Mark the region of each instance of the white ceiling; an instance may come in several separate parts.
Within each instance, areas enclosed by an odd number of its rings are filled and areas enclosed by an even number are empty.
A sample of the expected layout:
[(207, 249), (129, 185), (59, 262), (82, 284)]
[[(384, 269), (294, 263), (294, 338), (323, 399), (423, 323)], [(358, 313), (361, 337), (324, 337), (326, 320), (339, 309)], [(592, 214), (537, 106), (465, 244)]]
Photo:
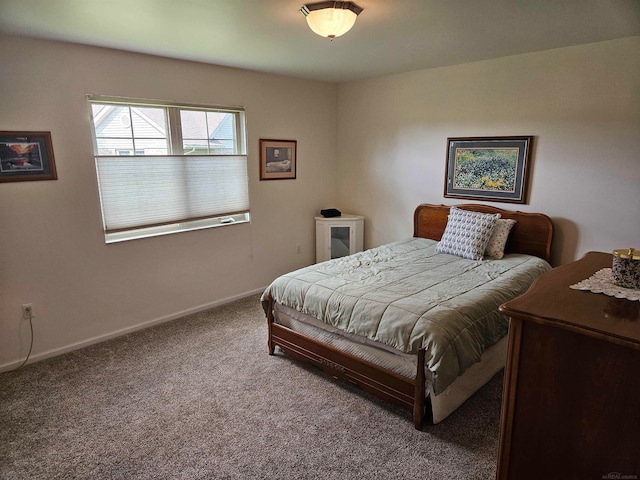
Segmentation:
[(303, 16), (298, 12), (304, 0), (0, 0), (0, 32), (95, 45), (312, 79), (336, 82), (355, 80), (427, 68), (451, 65), (517, 54), (640, 35), (640, 0), (355, 0), (364, 9), (351, 31), (333, 41), (319, 37), (310, 31)]

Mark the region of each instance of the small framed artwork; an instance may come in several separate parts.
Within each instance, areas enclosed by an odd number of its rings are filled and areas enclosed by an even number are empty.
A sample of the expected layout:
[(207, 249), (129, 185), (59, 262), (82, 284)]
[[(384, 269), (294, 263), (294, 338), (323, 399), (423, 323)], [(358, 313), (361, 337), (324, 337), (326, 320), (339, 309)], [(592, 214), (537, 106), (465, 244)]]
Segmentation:
[(0, 131), (0, 182), (32, 181), (39, 180), (56, 180), (57, 176), (50, 132), (30, 132)]
[(502, 202), (527, 203), (528, 176), (533, 136), (510, 136), (508, 137), (488, 137), (448, 138), (444, 196), (448, 198), (458, 198)]
[(297, 140), (282, 140), (260, 139), (260, 180), (296, 179), (296, 154)]

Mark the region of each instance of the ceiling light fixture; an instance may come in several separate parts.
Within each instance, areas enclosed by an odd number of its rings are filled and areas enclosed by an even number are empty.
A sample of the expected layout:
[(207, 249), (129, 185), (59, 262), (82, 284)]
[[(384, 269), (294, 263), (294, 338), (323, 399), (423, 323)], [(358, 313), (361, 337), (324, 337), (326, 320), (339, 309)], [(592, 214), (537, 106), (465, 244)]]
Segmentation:
[(300, 11), (305, 17), (310, 28), (313, 32), (323, 37), (333, 39), (346, 33), (352, 28), (356, 21), (357, 15), (361, 13), (363, 9), (351, 1), (325, 1), (302, 5)]

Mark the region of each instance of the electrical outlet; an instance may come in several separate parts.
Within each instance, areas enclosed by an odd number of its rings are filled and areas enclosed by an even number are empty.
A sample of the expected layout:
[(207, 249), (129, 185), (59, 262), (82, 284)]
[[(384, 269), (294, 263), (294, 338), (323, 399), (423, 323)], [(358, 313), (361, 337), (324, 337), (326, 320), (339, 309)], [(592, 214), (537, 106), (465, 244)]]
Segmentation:
[(298, 244), (296, 246), (296, 252), (297, 254), (301, 254), (302, 252), (301, 246), (302, 245)]
[(32, 303), (27, 303), (29, 304), (23, 304), (22, 307), (22, 312), (23, 320), (29, 320), (35, 317)]

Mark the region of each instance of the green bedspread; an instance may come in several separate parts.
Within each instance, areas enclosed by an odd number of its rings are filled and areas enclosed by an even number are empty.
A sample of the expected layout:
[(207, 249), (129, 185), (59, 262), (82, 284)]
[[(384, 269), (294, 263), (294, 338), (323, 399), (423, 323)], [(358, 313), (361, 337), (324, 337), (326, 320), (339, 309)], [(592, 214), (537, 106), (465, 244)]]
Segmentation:
[(426, 353), (426, 366), (432, 373), (434, 394), (440, 393), (470, 366), (479, 360), (483, 351), (504, 336), (508, 330), (508, 320), (496, 310), (503, 303), (525, 292), (536, 278), (551, 268), (547, 262), (536, 257), (524, 255), (506, 255), (503, 259), (474, 261), (435, 252), (436, 241), (420, 238), (410, 238), (353, 255), (310, 266), (282, 275), (265, 290), (262, 298), (265, 302), (270, 294), (276, 302), (312, 316), (343, 331), (362, 336), (406, 353), (415, 353), (424, 346)]

